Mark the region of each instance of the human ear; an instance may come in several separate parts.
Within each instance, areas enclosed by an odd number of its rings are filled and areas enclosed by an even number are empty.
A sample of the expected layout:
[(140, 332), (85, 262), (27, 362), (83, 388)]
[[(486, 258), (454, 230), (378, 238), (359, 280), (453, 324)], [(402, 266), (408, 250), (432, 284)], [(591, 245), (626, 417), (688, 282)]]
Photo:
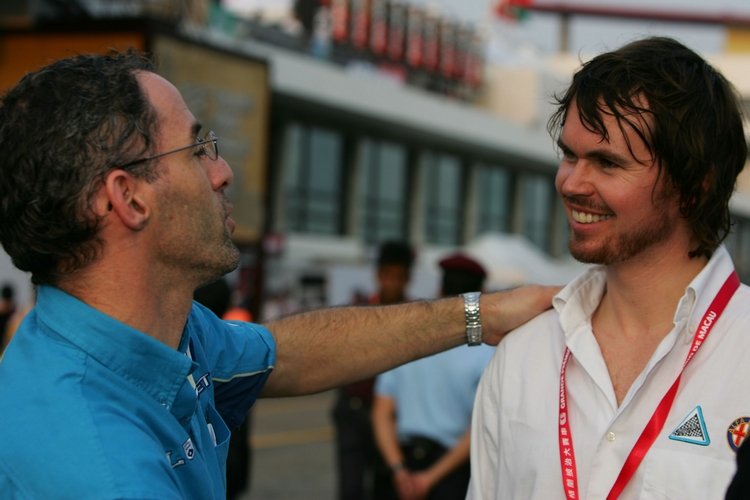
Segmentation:
[(140, 230), (145, 226), (150, 215), (150, 209), (143, 195), (143, 185), (145, 181), (135, 177), (125, 170), (118, 169), (112, 171), (105, 180), (102, 190), (103, 197), (99, 203), (98, 208), (114, 215), (127, 227), (135, 231)]

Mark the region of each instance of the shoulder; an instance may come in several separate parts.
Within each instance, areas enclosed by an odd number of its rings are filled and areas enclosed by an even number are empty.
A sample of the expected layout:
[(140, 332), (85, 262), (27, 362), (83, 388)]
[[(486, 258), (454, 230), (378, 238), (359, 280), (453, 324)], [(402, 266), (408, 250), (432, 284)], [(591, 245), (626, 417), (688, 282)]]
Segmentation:
[(499, 344), (498, 347), (507, 350), (525, 349), (534, 347), (541, 341), (548, 343), (551, 338), (563, 337), (562, 330), (560, 326), (560, 320), (559, 313), (553, 309), (549, 309), (517, 328), (507, 334)]
[[(226, 336), (243, 336), (271, 346), (275, 346), (275, 341), (270, 331), (263, 326), (259, 324), (236, 320), (224, 320), (218, 317), (212, 312), (204, 306), (194, 301), (188, 319), (188, 327), (192, 334), (202, 339), (210, 337), (212, 341), (217, 341), (224, 340)], [(215, 338), (217, 334), (220, 338)]]
[(541, 314), (507, 334), (496, 347), (495, 353), (488, 365), (486, 372), (492, 372), (503, 380), (507, 378), (505, 374), (514, 379), (529, 374), (530, 360), (534, 362), (535, 369), (542, 369), (548, 365), (552, 366), (558, 363), (557, 359), (564, 350), (565, 342), (565, 334), (560, 326), (559, 315), (553, 308)]
[(402, 376), (404, 371), (408, 364), (389, 370), (378, 375), (375, 380), (374, 390), (376, 394), (390, 396), (394, 395), (398, 387), (398, 381), (400, 376)]
[(194, 302), (189, 316), (187, 329), (189, 338), (195, 344), (194, 349), (200, 350), (205, 356), (213, 369), (220, 368), (221, 363), (247, 365), (247, 369), (258, 369), (271, 367), (275, 360), (276, 344), (273, 335), (262, 325), (240, 321), (228, 320), (222, 320), (206, 308), (198, 303)]
[(747, 306), (750, 302), (750, 285), (741, 284), (728, 304), (723, 314), (723, 316), (729, 324), (730, 329), (745, 329), (750, 323), (750, 310)]
[(126, 409), (122, 407), (95, 415), (87, 398), (60, 397), (56, 402), (44, 405), (35, 413), (11, 413), (0, 428), (0, 489), (15, 492), (22, 498), (59, 498), (61, 491), (69, 498), (177, 498), (169, 479), (170, 472), (163, 450), (147, 429), (134, 424)]
[(730, 303), (737, 312), (747, 318), (750, 318), (750, 308), (744, 307), (750, 299), (750, 288), (747, 284), (741, 283), (737, 290), (735, 295)]

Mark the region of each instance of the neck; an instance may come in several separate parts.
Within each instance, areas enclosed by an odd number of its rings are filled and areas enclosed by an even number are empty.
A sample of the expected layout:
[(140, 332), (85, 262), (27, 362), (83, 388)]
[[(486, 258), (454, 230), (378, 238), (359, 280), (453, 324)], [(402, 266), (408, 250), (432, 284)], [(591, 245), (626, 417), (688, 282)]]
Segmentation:
[(660, 256), (644, 255), (624, 263), (608, 266), (606, 292), (595, 315), (600, 320), (605, 320), (622, 332), (637, 332), (664, 337), (671, 329), (675, 309), (687, 286), (708, 262), (704, 257), (690, 258), (686, 252), (664, 252)]
[(86, 269), (77, 273), (58, 285), (60, 288), (100, 311), (174, 348), (179, 344), (191, 305), (194, 288), (177, 280), (165, 279), (163, 274), (151, 269), (145, 269), (142, 260), (134, 267), (120, 265), (110, 266), (93, 264)]
[(615, 397), (618, 404), (622, 402), (633, 382), (642, 371), (658, 345), (673, 328), (674, 311), (688, 284), (706, 264), (706, 258), (690, 259), (685, 251), (661, 252), (661, 258), (655, 257), (653, 252), (649, 255), (641, 255), (624, 263), (608, 266), (606, 291), (592, 318), (592, 326), (594, 334), (609, 372)]

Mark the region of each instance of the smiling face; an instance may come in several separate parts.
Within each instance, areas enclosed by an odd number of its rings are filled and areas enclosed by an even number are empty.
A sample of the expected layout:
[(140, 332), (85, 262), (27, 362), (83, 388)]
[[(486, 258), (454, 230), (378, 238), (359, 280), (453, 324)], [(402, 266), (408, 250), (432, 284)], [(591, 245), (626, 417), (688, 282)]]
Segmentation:
[[(172, 269), (176, 275), (201, 284), (219, 277), (237, 266), (239, 253), (231, 239), (234, 223), (230, 216), (231, 206), (225, 195), (225, 189), (232, 182), (233, 176), (230, 167), (220, 156), (215, 161), (208, 157), (202, 148), (194, 147), (170, 154), (153, 161), (160, 177), (154, 182), (154, 202), (153, 227), (155, 254), (165, 269)], [(190, 111), (176, 88), (166, 80), (156, 74), (143, 72), (137, 76), (147, 98), (156, 111), (158, 118), (158, 134), (156, 138), (155, 153), (171, 151), (196, 142), (197, 138), (203, 136), (200, 125)]]
[[(660, 252), (670, 252), (678, 249), (684, 254), (689, 248), (679, 248), (690, 241), (690, 232), (684, 219), (680, 216), (677, 196), (666, 187), (664, 176), (659, 176), (658, 165), (643, 142), (629, 125), (625, 124), (622, 131), (615, 118), (604, 113), (602, 117), (608, 133), (607, 139), (585, 127), (580, 117), (574, 100), (568, 109), (558, 142), (563, 155), (558, 170), (555, 183), (567, 212), (571, 231), (569, 246), (571, 254), (582, 262), (610, 265), (626, 262), (637, 256), (654, 256)], [(644, 117), (630, 117), (643, 129), (647, 129)]]

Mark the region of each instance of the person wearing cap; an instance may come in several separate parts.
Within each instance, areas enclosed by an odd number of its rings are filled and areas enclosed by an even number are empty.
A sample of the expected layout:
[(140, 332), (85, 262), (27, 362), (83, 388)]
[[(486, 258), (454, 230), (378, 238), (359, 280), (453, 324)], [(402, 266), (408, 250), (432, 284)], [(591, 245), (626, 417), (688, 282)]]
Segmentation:
[[(391, 471), (394, 486), (399, 499), (428, 499), (432, 500), (464, 498), (470, 478), (469, 455), (469, 430), (474, 393), (484, 368), (495, 350), (490, 347), (464, 345), (396, 368), (377, 377), (372, 417), (377, 445)], [(487, 273), (480, 263), (464, 254), (455, 253), (438, 262), (442, 270), (441, 296), (445, 297), (466, 294), (470, 298), (482, 288)]]

